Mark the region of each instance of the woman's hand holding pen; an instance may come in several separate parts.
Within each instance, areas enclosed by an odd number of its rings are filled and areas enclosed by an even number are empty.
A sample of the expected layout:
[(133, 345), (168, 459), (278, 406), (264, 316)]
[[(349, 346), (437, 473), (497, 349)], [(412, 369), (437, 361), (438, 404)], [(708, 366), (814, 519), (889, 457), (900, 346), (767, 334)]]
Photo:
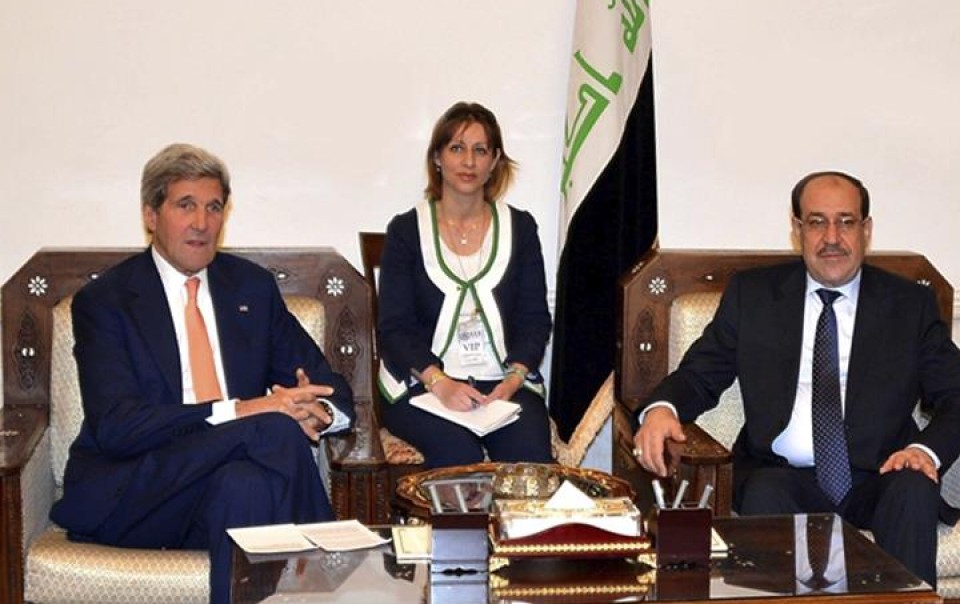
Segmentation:
[(431, 392), (449, 409), (457, 411), (468, 411), (482, 404), (485, 404), (485, 396), (477, 390), (471, 384), (451, 379), (444, 379), (434, 384), (431, 388)]

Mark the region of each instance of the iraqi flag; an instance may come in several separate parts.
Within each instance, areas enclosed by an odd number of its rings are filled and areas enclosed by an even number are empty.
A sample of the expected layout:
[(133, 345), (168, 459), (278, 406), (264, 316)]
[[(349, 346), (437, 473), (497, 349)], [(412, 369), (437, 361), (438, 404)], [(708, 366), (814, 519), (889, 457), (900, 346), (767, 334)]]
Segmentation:
[(571, 58), (562, 177), (561, 251), (558, 272), (551, 377), (551, 412), (564, 439), (568, 439), (594, 395), (614, 367), (617, 294), (617, 279), (656, 241), (657, 225), (655, 142), (649, 0), (578, 0)]

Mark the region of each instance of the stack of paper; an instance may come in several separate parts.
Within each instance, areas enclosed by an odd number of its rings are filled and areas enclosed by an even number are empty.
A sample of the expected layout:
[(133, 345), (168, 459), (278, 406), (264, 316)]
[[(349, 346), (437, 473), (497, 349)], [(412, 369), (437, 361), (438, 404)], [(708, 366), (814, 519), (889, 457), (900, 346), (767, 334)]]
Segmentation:
[(374, 547), (388, 542), (355, 519), (350, 520), (300, 525), (288, 524), (234, 528), (227, 529), (227, 533), (244, 551), (254, 554), (267, 554), (306, 551), (321, 548), (326, 551), (349, 551)]
[(423, 410), (458, 424), (467, 428), (479, 436), (484, 436), (516, 420), (521, 409), (520, 405), (509, 401), (495, 400), (485, 405), (478, 406), (468, 411), (454, 411), (449, 409), (433, 394), (428, 392), (410, 399), (410, 404)]

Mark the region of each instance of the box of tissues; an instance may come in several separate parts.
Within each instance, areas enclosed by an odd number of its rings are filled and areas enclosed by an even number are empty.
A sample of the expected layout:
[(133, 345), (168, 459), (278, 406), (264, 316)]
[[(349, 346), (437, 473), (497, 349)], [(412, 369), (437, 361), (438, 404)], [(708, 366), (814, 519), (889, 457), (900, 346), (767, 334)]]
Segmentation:
[(590, 498), (570, 482), (564, 482), (550, 499), (499, 499), (495, 501), (491, 535), (495, 554), (507, 557), (556, 555), (613, 556), (648, 551), (650, 544), (643, 534), (641, 514), (632, 501), (627, 497)]

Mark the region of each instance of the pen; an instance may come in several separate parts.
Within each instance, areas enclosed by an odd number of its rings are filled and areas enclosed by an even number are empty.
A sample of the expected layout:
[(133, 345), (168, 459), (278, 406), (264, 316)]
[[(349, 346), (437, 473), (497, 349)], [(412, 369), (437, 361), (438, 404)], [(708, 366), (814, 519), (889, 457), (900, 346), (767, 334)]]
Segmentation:
[(661, 509), (665, 508), (664, 494), (662, 486), (658, 480), (652, 480), (652, 486), (654, 493), (656, 505)]
[(432, 508), (434, 513), (439, 514), (443, 512), (442, 504), (441, 504), (439, 495), (437, 490), (436, 485), (431, 484), (427, 486), (431, 496), (431, 500)]
[(465, 513), (468, 511), (466, 501), (462, 492), (460, 483), (455, 483), (454, 488), (455, 494), (457, 498), (460, 512)]
[(710, 496), (714, 488), (712, 485), (708, 484), (704, 488), (704, 490), (698, 503), (698, 508), (703, 508), (707, 507)]
[(679, 508), (682, 500), (682, 498), (689, 485), (689, 481), (685, 479), (681, 481), (681, 482), (677, 490), (672, 506), (674, 508)]
[[(475, 388), (476, 383), (475, 379), (472, 375), (467, 378), (468, 385), (472, 388)], [(471, 408), (475, 408), (479, 407), (479, 403), (477, 401), (471, 400)]]

